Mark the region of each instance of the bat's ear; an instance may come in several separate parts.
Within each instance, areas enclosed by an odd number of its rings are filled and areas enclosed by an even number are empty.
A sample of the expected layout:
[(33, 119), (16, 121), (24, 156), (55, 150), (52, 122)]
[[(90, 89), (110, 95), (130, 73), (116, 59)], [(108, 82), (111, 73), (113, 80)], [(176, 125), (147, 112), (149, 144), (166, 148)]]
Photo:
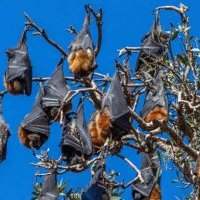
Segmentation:
[(118, 73), (115, 73), (114, 78), (113, 76), (111, 84), (108, 90), (106, 95), (103, 100), (102, 107), (108, 107), (108, 109), (110, 112), (112, 120), (114, 121), (124, 115), (128, 113), (129, 111), (127, 102), (121, 85), (120, 80)]

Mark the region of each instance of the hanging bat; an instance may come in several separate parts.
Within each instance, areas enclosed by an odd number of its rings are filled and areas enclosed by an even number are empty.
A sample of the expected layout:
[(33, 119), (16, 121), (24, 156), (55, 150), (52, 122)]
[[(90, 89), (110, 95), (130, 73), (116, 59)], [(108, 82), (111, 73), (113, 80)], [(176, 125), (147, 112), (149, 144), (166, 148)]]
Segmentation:
[(50, 125), (49, 119), (45, 112), (43, 110), (41, 106), (41, 93), (40, 93), (37, 98), (34, 106), (31, 113), (27, 114), (23, 120), (19, 129), (19, 137), (22, 144), (29, 148), (34, 148), (39, 149), (48, 138), (49, 132), (49, 123)]
[(142, 116), (146, 122), (161, 121), (167, 121), (168, 115), (168, 107), (167, 100), (164, 89), (164, 84), (162, 79), (164, 72), (163, 70), (160, 70), (157, 75), (155, 79), (153, 80), (152, 87), (148, 92), (145, 99), (145, 102), (142, 113)]
[(95, 68), (95, 59), (94, 46), (92, 41), (91, 34), (89, 29), (90, 21), (90, 12), (86, 7), (86, 14), (82, 28), (82, 29), (77, 35), (75, 39), (71, 44), (69, 48), (69, 54), (68, 58), (69, 68), (76, 76), (85, 76), (89, 75), (91, 71)]
[(120, 76), (116, 73), (113, 78), (110, 87), (107, 92), (107, 93), (102, 101), (102, 105), (100, 110), (97, 110), (95, 114), (93, 115), (88, 127), (92, 139), (93, 145), (97, 148), (101, 147), (105, 142), (106, 138), (112, 134), (112, 137), (117, 139), (128, 132), (131, 128), (131, 124), (128, 106), (125, 96), (123, 92), (119, 77)]
[[(69, 90), (69, 89), (66, 84), (65, 81), (63, 70), (63, 65), (64, 59), (62, 58), (58, 64), (55, 71), (52, 75), (51, 77), (43, 87), (41, 101), (42, 107), (47, 114), (50, 120), (55, 120), (56, 117), (58, 113), (58, 111), (63, 102), (64, 99)], [(65, 104), (62, 110), (63, 114), (67, 112), (68, 112), (71, 107), (71, 103), (67, 103), (69, 104)]]
[(3, 117), (3, 112), (2, 105), (3, 95), (0, 95), (0, 162), (1, 162), (6, 159), (7, 149), (7, 145), (8, 139), (10, 135), (10, 130), (9, 132), (8, 126), (5, 121)]
[(58, 198), (57, 180), (57, 176), (55, 170), (50, 170), (50, 172), (51, 174), (46, 175), (45, 178), (44, 182), (42, 186), (42, 189), (40, 197), (39, 195), (39, 200), (57, 200)]
[(96, 166), (95, 165), (96, 169), (94, 174), (93, 172), (93, 177), (89, 187), (82, 193), (81, 200), (109, 200), (109, 194), (106, 187), (104, 183), (104, 175), (103, 175), (105, 168), (105, 166), (102, 160), (99, 160)]
[(170, 40), (170, 36), (171, 35), (166, 32), (162, 31), (161, 27), (160, 22), (159, 16), (156, 16), (155, 19), (151, 32), (146, 34), (142, 40), (142, 43), (141, 47), (143, 48), (140, 52), (138, 57), (137, 62), (136, 72), (142, 73), (143, 71), (147, 72), (153, 76), (159, 67), (160, 63), (163, 63), (164, 58), (167, 58), (169, 42)]
[(161, 200), (160, 183), (159, 177), (160, 173), (160, 162), (158, 156), (156, 155), (143, 154), (143, 161), (141, 169), (141, 174), (144, 181), (142, 184), (139, 179), (136, 179), (133, 184), (132, 186), (133, 192), (132, 190), (132, 195), (134, 200)]
[(63, 122), (62, 133), (61, 149), (62, 153), (63, 159), (64, 160), (71, 164), (76, 164), (80, 162), (84, 159), (87, 159), (92, 153), (92, 144), (91, 139), (86, 126), (84, 119), (84, 113), (83, 102), (81, 102), (78, 108), (77, 113), (66, 114)]
[(32, 86), (32, 70), (31, 63), (29, 58), (28, 51), (26, 44), (26, 36), (27, 30), (24, 30), (21, 39), (17, 48), (10, 49), (9, 48), (7, 52), (8, 60), (8, 68), (6, 72), (5, 71), (4, 82), (5, 86), (8, 92), (15, 95), (22, 94), (30, 95), (31, 94)]

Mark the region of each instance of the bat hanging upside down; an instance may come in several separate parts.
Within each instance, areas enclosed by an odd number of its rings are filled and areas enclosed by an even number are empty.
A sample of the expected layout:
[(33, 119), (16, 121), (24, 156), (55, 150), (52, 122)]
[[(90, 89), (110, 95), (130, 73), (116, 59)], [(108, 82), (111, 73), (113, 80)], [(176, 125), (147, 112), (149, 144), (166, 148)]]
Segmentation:
[(117, 140), (131, 130), (131, 124), (130, 120), (129, 111), (126, 99), (120, 82), (119, 75), (116, 73), (113, 78), (111, 82), (110, 86), (102, 101), (101, 109), (96, 111), (97, 112), (93, 115), (92, 119), (89, 124), (88, 129), (90, 133), (94, 147), (97, 149), (101, 147), (105, 142), (108, 137), (112, 134), (112, 138)]
[(22, 37), (19, 43), (17, 48), (8, 49), (7, 53), (8, 59), (8, 67), (5, 73), (4, 80), (4, 84), (9, 93), (16, 95), (19, 94), (24, 94), (29, 95), (31, 94), (32, 84), (32, 68), (28, 52), (28, 49), (26, 45), (26, 31), (24, 31), (22, 35)]

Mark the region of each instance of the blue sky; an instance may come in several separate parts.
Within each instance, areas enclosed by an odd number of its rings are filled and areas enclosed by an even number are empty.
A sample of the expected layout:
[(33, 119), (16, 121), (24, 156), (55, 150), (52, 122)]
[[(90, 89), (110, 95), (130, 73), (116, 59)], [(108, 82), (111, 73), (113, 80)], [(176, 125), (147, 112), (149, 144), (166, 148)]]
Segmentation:
[[(18, 40), (24, 24), (23, 12), (26, 12), (48, 32), (49, 36), (66, 49), (73, 37), (65, 31), (68, 26), (73, 25), (80, 29), (84, 14), (83, 6), (87, 3), (91, 4), (95, 8), (102, 8), (104, 13), (102, 49), (97, 60), (99, 67), (98, 71), (112, 74), (114, 70), (114, 60), (117, 56), (116, 50), (127, 45), (131, 45), (138, 46), (143, 35), (150, 30), (153, 18), (152, 13), (154, 7), (169, 4), (179, 5), (180, 1), (173, 0), (109, 0), (105, 1), (101, 0), (56, 0), (19, 0), (0, 0), (0, 17), (1, 21), (0, 42), (0, 70), (1, 76), (0, 81), (3, 83), (3, 75), (5, 71), (7, 63), (5, 52), (7, 48), (15, 47)], [(17, 135), (18, 128), (25, 114), (30, 112), (38, 89), (38, 84), (34, 83), (31, 97), (6, 95), (4, 99), (4, 115), (10, 126), (11, 134), (8, 145), (8, 149), (7, 160), (0, 164), (0, 200), (30, 200), (34, 179), (35, 168), (29, 163), (35, 160), (30, 151), (20, 144)], [(48, 76), (52, 73), (60, 55), (57, 51), (50, 46), (42, 39), (29, 35), (28, 43), (30, 55), (33, 67), (33, 72), (34, 76)], [(177, 187), (170, 182), (175, 172), (172, 168), (169, 175), (164, 169), (162, 181), (163, 200), (175, 199), (175, 195), (183, 197), (186, 191)], [(193, 35), (198, 36), (200, 31), (199, 20), (199, 12), (200, 2), (197, 0), (186, 0), (182, 2), (190, 7), (189, 13), (192, 30)], [(59, 145), (61, 133), (58, 125), (56, 124), (51, 127), (51, 135), (48, 142), (45, 144), (44, 149), (50, 147), (52, 155), (58, 158), (59, 152)], [(76, 174), (69, 173), (64, 176), (66, 182), (71, 186), (75, 186), (78, 188), (88, 185), (89, 177), (86, 173)], [(120, 169), (122, 178), (123, 176), (127, 180), (133, 176), (132, 171), (128, 169), (125, 164), (114, 158), (109, 160), (109, 170), (113, 167)], [(173, 20), (175, 16), (172, 14), (165, 14), (162, 19), (164, 24), (165, 23)], [(135, 153), (128, 150), (124, 153), (138, 163), (138, 159)], [(124, 195), (124, 199), (131, 199), (127, 191)], [(68, 76), (67, 67), (65, 67), (65, 72)], [(0, 84), (2, 90), (4, 84)], [(132, 63), (133, 68), (135, 63)]]

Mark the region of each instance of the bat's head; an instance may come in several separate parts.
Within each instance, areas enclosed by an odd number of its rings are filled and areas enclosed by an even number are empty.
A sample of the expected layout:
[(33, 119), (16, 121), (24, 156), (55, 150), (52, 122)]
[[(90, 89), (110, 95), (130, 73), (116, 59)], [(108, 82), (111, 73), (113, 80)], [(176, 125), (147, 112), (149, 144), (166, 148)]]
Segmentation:
[(38, 149), (42, 146), (47, 139), (47, 136), (43, 135), (40, 134), (42, 133), (34, 133), (29, 131), (22, 127), (20, 127), (19, 132), (19, 137), (22, 144), (29, 148), (33, 148)]

